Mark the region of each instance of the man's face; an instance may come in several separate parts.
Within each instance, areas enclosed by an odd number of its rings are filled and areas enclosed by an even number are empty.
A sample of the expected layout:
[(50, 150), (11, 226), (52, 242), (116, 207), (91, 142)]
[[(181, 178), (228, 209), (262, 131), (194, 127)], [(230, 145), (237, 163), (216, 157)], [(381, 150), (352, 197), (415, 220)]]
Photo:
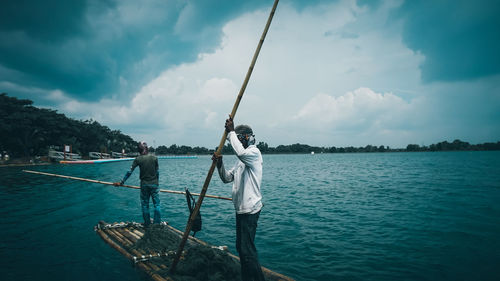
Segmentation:
[(248, 146), (248, 135), (246, 134), (237, 134), (238, 139), (242, 144), (244, 148), (247, 148)]

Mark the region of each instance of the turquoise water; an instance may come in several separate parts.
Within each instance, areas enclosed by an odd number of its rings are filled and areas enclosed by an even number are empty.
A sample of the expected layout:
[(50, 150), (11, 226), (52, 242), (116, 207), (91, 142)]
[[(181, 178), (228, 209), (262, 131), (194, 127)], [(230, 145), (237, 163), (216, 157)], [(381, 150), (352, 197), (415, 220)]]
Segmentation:
[[(500, 280), (500, 152), (431, 152), (425, 153), (320, 154), (312, 155), (264, 155), (264, 177), (262, 190), (265, 205), (260, 217), (256, 241), (261, 264), (298, 280)], [(2, 280), (147, 280), (146, 276), (117, 252), (103, 242), (92, 228), (99, 221), (141, 221), (139, 193), (135, 190), (22, 173), (22, 167), (2, 167), (0, 171), (0, 251)], [(212, 244), (228, 246), (234, 253), (235, 223), (232, 202), (206, 198), (202, 207), (203, 230), (196, 236)], [(194, 159), (160, 159), (160, 179), (162, 188), (180, 190), (189, 187), (191, 191), (199, 192), (211, 162), (207, 155)], [(58, 165), (29, 167), (33, 170), (110, 181), (120, 180), (132, 162), (118, 162), (98, 165)], [(188, 210), (183, 196), (161, 193), (162, 217), (176, 228), (184, 230)], [(230, 197), (231, 186), (222, 184), (215, 173), (207, 193)], [(126, 183), (138, 185), (138, 170)], [(226, 166), (235, 162), (234, 156), (226, 156)]]

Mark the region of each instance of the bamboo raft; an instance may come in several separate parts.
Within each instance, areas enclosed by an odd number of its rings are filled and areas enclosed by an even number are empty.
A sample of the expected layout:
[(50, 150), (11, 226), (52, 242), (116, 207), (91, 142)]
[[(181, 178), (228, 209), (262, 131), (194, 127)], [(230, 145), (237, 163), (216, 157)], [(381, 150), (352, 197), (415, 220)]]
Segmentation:
[[(95, 231), (104, 241), (123, 255), (135, 265), (146, 273), (152, 280), (159, 281), (175, 281), (176, 278), (167, 273), (170, 266), (171, 260), (175, 255), (175, 251), (161, 252), (150, 252), (138, 249), (133, 247), (146, 235), (145, 228), (141, 224), (133, 222), (125, 222), (109, 224), (105, 222), (101, 221), (95, 226)], [(192, 236), (188, 236), (188, 243), (199, 245), (220, 251), (224, 251), (235, 262), (239, 265), (239, 258), (227, 251), (227, 247), (223, 246), (213, 246), (203, 241)], [(295, 280), (284, 275), (275, 272), (267, 268), (262, 267), (263, 272), (267, 280), (276, 281), (288, 281)], [(184, 233), (163, 222), (163, 226), (162, 230), (175, 234), (180, 240)], [(187, 260), (183, 251), (181, 259)], [(239, 279), (238, 275), (233, 279)]]

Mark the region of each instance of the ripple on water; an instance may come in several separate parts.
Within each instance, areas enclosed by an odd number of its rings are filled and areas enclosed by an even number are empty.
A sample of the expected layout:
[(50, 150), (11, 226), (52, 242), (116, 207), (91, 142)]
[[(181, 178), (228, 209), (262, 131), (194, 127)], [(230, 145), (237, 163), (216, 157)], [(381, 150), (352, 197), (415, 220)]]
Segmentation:
[[(469, 153), (451, 152), (447, 153), (398, 153), (299, 155), (264, 155), (264, 176), (262, 189), (264, 205), (259, 222), (256, 243), (261, 264), (300, 280), (495, 280), (500, 274), (496, 263), (500, 258), (500, 226), (497, 221), (500, 215), (500, 152), (479, 152)], [(0, 246), (1, 256), (9, 256), (9, 261), (1, 270), (2, 280), (37, 279), (68, 280), (146, 280), (145, 276), (132, 267), (128, 262), (96, 236), (92, 228), (99, 220), (114, 221), (141, 221), (138, 191), (22, 173), (20, 168), (0, 168), (0, 186), (2, 242)], [(196, 236), (217, 245), (227, 245), (234, 253), (235, 229), (234, 209), (231, 202), (206, 198), (202, 207), (203, 230)], [(160, 182), (163, 189), (200, 191), (210, 163), (210, 156), (185, 160), (160, 160)], [(110, 165), (59, 165), (36, 167), (42, 171), (112, 181), (122, 178), (130, 163), (118, 162)], [(184, 196), (161, 194), (162, 217), (178, 229), (184, 229), (188, 213)], [(224, 185), (215, 174), (207, 193), (230, 197), (231, 185)], [(138, 185), (138, 170), (126, 183)], [(229, 168), (235, 161), (234, 156), (226, 156), (225, 162)]]

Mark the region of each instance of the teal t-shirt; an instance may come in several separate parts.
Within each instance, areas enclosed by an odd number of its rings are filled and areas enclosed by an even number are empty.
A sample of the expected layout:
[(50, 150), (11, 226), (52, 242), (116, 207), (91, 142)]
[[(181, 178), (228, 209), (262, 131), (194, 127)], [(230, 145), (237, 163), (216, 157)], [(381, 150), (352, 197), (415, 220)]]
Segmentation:
[(158, 170), (158, 161), (156, 156), (147, 154), (149, 155), (141, 155), (136, 157), (132, 165), (131, 170), (134, 170), (138, 165), (140, 169), (140, 176), (141, 184), (158, 184), (157, 172)]

